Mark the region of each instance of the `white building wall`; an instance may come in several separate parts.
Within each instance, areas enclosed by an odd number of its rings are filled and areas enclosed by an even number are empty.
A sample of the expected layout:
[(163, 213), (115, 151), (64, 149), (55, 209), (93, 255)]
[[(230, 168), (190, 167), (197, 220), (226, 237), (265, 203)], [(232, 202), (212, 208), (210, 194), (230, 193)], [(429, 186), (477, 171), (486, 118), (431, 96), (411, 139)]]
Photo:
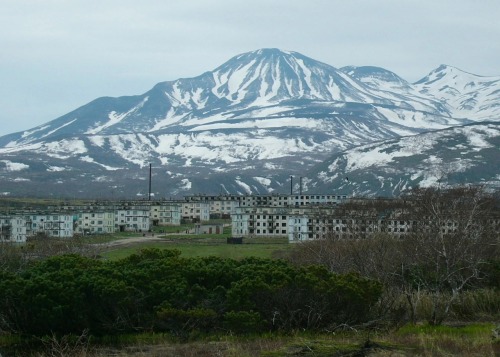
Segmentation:
[(90, 211), (88, 212), (81, 212), (77, 214), (77, 225), (76, 232), (80, 234), (98, 234), (115, 233), (115, 215), (114, 211)]
[(182, 219), (198, 219), (201, 221), (208, 221), (210, 218), (210, 202), (184, 202), (182, 205)]
[(121, 230), (128, 231), (141, 232), (150, 230), (150, 209), (138, 208), (131, 207), (129, 208), (116, 210), (115, 215), (115, 230), (119, 231)]
[(261, 237), (280, 236), (288, 236), (288, 212), (282, 208), (269, 206), (270, 207), (240, 207), (236, 209), (236, 213), (232, 215), (232, 232), (233, 236)]
[(0, 215), (0, 242), (11, 243), (25, 243), (27, 238), (26, 231), (26, 219), (20, 216)]
[(232, 235), (233, 237), (237, 237), (248, 236), (249, 234), (249, 214), (242, 211), (238, 212), (238, 209), (237, 212), (231, 215), (232, 225)]
[(166, 203), (153, 204), (150, 209), (150, 218), (153, 223), (157, 222), (158, 225), (180, 225), (181, 215), (181, 203), (176, 203), (164, 202)]
[(288, 238), (289, 242), (295, 242), (304, 241), (309, 239), (308, 223), (309, 219), (307, 215), (290, 215), (288, 218)]
[(31, 227), (28, 227), (27, 235), (35, 235), (39, 233), (43, 233), (50, 237), (67, 238), (72, 238), (74, 233), (73, 226), (73, 215), (57, 213), (46, 213), (42, 214), (30, 214), (28, 216)]

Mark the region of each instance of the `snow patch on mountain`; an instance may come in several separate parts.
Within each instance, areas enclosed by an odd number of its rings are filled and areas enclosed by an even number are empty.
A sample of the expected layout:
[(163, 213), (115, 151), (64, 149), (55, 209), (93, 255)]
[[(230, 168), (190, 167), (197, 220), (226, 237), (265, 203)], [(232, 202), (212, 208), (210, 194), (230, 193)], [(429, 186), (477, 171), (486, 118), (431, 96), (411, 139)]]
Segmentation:
[(64, 139), (60, 141), (45, 142), (39, 149), (40, 151), (44, 152), (49, 156), (56, 158), (63, 159), (67, 159), (74, 156), (86, 153), (87, 149), (83, 140), (77, 139)]
[(17, 177), (13, 179), (13, 182), (30, 182), (31, 180), (27, 178)]
[(260, 128), (264, 129), (273, 128), (281, 128), (286, 127), (290, 128), (297, 127), (302, 128), (317, 129), (324, 125), (324, 119), (314, 119), (286, 117), (283, 117), (278, 119), (255, 119), (235, 122), (231, 121), (200, 125), (189, 129), (190, 132), (201, 131), (205, 131), (225, 129), (239, 129)]
[(250, 132), (233, 134), (202, 132), (198, 134), (190, 134), (160, 135), (158, 138), (158, 145), (155, 150), (162, 156), (169, 155), (176, 155), (186, 158), (194, 158), (202, 160), (206, 162), (218, 161), (222, 161), (226, 163), (232, 163), (250, 160), (256, 160), (273, 159), (304, 151), (314, 151), (320, 145), (312, 142), (305, 144), (301, 138), (289, 138), (285, 139), (276, 137), (264, 130), (256, 130)]
[(120, 123), (123, 119), (142, 108), (147, 101), (148, 101), (149, 97), (145, 97), (140, 104), (134, 107), (128, 111), (124, 113), (118, 113), (115, 111), (111, 111), (108, 115), (109, 120), (105, 123), (94, 128), (87, 130), (84, 134), (97, 134), (105, 129)]
[(153, 151), (152, 147), (154, 144), (146, 135), (140, 134), (127, 134), (125, 135), (115, 135), (106, 137), (106, 140), (113, 151), (122, 158), (141, 167), (147, 166), (148, 164), (151, 153)]
[(269, 193), (272, 193), (274, 190), (271, 186), (273, 182), (271, 179), (263, 177), (254, 177), (252, 178), (267, 189), (265, 190)]
[(183, 178), (185, 179), (181, 179), (181, 185), (179, 187), (180, 190), (189, 191), (192, 187), (192, 183), (189, 179)]
[(390, 109), (385, 107), (375, 106), (377, 111), (391, 122), (408, 128), (424, 128), (436, 130), (450, 127), (452, 125), (459, 125), (464, 124), (464, 122), (447, 118), (441, 121), (435, 116), (431, 116), (424, 112), (406, 110), (398, 108), (396, 109)]
[(58, 166), (53, 166), (47, 165), (47, 171), (50, 172), (61, 172), (66, 170), (66, 168)]
[(29, 165), (28, 165), (21, 163), (13, 162), (9, 160), (0, 160), (0, 162), (4, 163), (5, 165), (5, 170), (11, 172), (19, 171), (29, 169)]
[(79, 159), (84, 162), (95, 164), (104, 168), (109, 171), (113, 171), (120, 170), (120, 168), (113, 167), (96, 162), (94, 159), (89, 156), (83, 156), (79, 158)]
[(252, 194), (253, 190), (252, 189), (249, 185), (242, 181), (238, 178), (235, 179), (236, 184), (240, 186), (244, 191), (247, 194)]
[(153, 127), (149, 130), (147, 131), (152, 132), (153, 132), (157, 131), (161, 129), (177, 123), (184, 119), (186, 115), (185, 113), (179, 114), (177, 114), (176, 107), (175, 108), (174, 106), (169, 109), (164, 118), (165, 119), (158, 120)]
[(21, 137), (24, 138), (28, 137), (34, 134), (34, 133), (43, 131), (51, 126), (47, 125), (43, 125), (38, 127), (37, 127), (31, 130), (24, 131)]
[(482, 130), (475, 130), (471, 127), (469, 128), (465, 128), (464, 133), (467, 137), (469, 141), (470, 145), (476, 148), (477, 151), (483, 148), (493, 147), (493, 145), (487, 140), (498, 136), (498, 131), (491, 128), (486, 127)]

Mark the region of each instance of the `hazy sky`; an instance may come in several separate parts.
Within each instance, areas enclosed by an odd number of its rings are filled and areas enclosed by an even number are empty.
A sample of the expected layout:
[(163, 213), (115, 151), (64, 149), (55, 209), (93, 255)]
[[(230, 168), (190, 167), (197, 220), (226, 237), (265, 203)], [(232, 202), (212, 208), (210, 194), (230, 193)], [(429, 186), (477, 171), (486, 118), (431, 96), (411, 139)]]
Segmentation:
[(441, 64), (447, 64), (478, 75), (500, 75), (500, 0), (490, 0), (211, 0), (0, 0), (0, 136), (34, 127), (61, 116), (98, 97), (142, 94), (159, 82), (195, 76), (215, 68), (237, 54), (269, 47), (295, 51), (336, 67), (348, 65), (370, 65), (383, 67), (394, 72), (410, 82), (416, 81)]

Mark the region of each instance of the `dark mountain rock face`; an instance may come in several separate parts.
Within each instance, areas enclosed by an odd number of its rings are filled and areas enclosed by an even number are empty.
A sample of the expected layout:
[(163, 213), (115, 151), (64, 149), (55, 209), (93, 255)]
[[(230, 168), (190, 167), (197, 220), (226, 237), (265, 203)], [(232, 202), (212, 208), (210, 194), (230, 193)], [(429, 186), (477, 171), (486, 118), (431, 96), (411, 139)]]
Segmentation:
[[(148, 194), (149, 163), (153, 165), (153, 192), (162, 197), (180, 196), (195, 193), (288, 193), (290, 175), (306, 177), (309, 190), (335, 191), (339, 189), (366, 194), (397, 195), (400, 189), (413, 184), (419, 180), (408, 180), (391, 190), (344, 186), (332, 179), (325, 179), (329, 171), (319, 171), (316, 166), (368, 144), (385, 145), (385, 141), (405, 143), (408, 136), (417, 140), (430, 131), (443, 135), (455, 132), (442, 130), (485, 121), (497, 121), (500, 117), (500, 80), (496, 77), (482, 77), (469, 74), (448, 66), (441, 66), (415, 84), (410, 84), (392, 72), (378, 67), (345, 67), (338, 69), (297, 53), (272, 49), (264, 49), (236, 56), (212, 71), (204, 73), (197, 77), (159, 83), (142, 95), (114, 98), (99, 98), (59, 118), (29, 130), (0, 137), (0, 194), (75, 197), (129, 197)], [(370, 175), (371, 166), (367, 165), (366, 180), (378, 184), (385, 174), (381, 171)], [(407, 154), (404, 160), (396, 160), (398, 167), (410, 171), (417, 159), (411, 160)], [(371, 150), (359, 161), (376, 162)], [(474, 178), (481, 181), (493, 179), (489, 175), (474, 174)], [(457, 145), (464, 145), (463, 134), (457, 129)], [(459, 171), (463, 181), (472, 180), (466, 171)], [(461, 155), (460, 149), (446, 155)], [(431, 150), (424, 154), (430, 157), (436, 156)], [(477, 161), (475, 172), (483, 170)], [(343, 176), (341, 165), (334, 168)], [(488, 138), (493, 144), (496, 140), (494, 136)]]

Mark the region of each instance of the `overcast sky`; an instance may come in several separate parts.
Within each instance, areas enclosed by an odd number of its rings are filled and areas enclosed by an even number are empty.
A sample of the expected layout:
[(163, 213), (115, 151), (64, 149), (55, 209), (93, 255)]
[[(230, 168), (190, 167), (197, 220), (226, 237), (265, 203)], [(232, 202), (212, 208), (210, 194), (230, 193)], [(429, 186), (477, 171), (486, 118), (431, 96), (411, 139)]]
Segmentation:
[(264, 48), (276, 48), (295, 51), (336, 67), (351, 65), (370, 65), (383, 67), (394, 72), (410, 82), (416, 81), (441, 64), (447, 64), (475, 74), (492, 76), (500, 75), (500, 0), (211, 0), (0, 0), (0, 135), (26, 130), (54, 119), (101, 96), (118, 96), (142, 94), (159, 82), (195, 76), (215, 68), (237, 54)]

